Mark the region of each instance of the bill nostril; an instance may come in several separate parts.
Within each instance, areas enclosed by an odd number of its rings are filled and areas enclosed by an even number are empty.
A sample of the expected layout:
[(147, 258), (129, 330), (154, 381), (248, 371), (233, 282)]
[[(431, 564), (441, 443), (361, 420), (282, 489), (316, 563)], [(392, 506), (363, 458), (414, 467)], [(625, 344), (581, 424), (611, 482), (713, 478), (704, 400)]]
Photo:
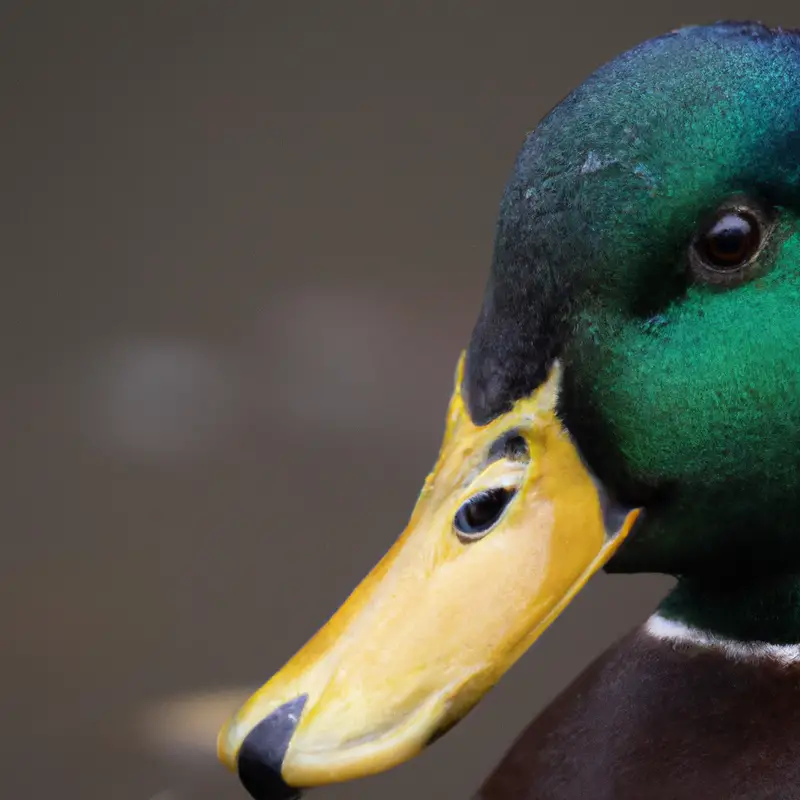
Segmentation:
[(301, 795), (301, 791), (286, 784), (281, 775), (281, 767), (288, 747), (309, 695), (303, 694), (276, 709), (250, 731), (240, 748), (237, 760), (238, 774), (243, 785), (255, 800), (297, 800)]

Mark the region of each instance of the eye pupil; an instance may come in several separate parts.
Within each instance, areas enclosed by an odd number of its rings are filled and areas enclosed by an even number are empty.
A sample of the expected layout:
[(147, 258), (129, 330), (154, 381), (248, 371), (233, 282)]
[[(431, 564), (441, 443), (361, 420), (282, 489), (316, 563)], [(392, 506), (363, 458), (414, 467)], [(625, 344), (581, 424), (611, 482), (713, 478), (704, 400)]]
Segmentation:
[(461, 506), (455, 516), (454, 524), (458, 532), (469, 538), (485, 533), (494, 526), (515, 494), (516, 490), (496, 488), (481, 493), (471, 498)]
[(729, 269), (739, 267), (750, 259), (757, 250), (760, 240), (759, 225), (755, 218), (745, 212), (728, 212), (723, 215), (704, 233), (699, 242), (700, 255), (710, 266), (721, 269)]

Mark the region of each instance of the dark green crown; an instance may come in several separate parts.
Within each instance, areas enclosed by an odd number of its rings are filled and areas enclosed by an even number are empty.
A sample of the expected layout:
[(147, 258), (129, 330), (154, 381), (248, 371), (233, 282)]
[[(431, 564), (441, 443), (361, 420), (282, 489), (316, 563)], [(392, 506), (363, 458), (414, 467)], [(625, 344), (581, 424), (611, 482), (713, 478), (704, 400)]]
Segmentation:
[[(646, 520), (612, 563), (611, 569), (685, 572), (800, 568), (800, 265), (800, 35), (751, 24), (724, 23), (683, 29), (643, 44), (601, 68), (547, 116), (525, 142), (502, 200), (491, 275), (484, 304), (469, 347), (464, 389), (474, 421), (485, 423), (540, 385), (554, 359), (561, 358), (566, 372), (559, 410), (591, 467), (620, 502), (646, 506)], [(725, 204), (749, 209), (763, 225), (764, 244), (738, 280), (721, 284), (692, 266), (692, 243)]]

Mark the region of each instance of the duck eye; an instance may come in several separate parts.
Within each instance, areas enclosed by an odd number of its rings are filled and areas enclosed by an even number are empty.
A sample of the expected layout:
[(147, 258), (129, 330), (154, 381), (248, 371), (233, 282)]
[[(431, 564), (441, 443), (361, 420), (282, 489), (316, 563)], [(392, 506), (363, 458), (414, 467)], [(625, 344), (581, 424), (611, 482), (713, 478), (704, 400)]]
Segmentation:
[(516, 489), (495, 488), (478, 493), (465, 502), (456, 513), (454, 520), (454, 525), (461, 539), (468, 541), (480, 538), (495, 526), (513, 497), (516, 493)]
[(695, 240), (692, 247), (692, 260), (695, 270), (703, 278), (710, 281), (724, 281), (727, 273), (739, 272), (752, 261), (758, 252), (763, 240), (763, 229), (759, 216), (748, 210), (730, 209), (719, 213), (711, 224), (706, 227)]
[(735, 268), (750, 259), (756, 250), (760, 241), (758, 221), (752, 216), (744, 212), (736, 212), (723, 214), (703, 236), (700, 241), (704, 256), (709, 263), (719, 268)]

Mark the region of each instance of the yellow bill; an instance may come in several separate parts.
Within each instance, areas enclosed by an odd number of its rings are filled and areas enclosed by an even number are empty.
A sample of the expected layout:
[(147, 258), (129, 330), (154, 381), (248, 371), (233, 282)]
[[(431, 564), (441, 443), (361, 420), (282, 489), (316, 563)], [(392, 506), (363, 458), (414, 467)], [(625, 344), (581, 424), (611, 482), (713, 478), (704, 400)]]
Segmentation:
[(610, 558), (629, 531), (639, 511), (634, 510), (610, 525), (604, 514), (601, 493), (555, 413), (561, 370), (556, 362), (546, 382), (531, 396), (518, 401), (511, 411), (480, 427), (473, 424), (461, 395), (462, 354), (439, 459), (425, 484), (405, 532), (328, 623), (262, 688), (245, 703), (219, 734), (218, 754), (258, 800), (294, 797), (288, 787), (308, 787), (349, 780), (381, 771), (407, 761), (466, 714), (550, 624), (587, 581)]

